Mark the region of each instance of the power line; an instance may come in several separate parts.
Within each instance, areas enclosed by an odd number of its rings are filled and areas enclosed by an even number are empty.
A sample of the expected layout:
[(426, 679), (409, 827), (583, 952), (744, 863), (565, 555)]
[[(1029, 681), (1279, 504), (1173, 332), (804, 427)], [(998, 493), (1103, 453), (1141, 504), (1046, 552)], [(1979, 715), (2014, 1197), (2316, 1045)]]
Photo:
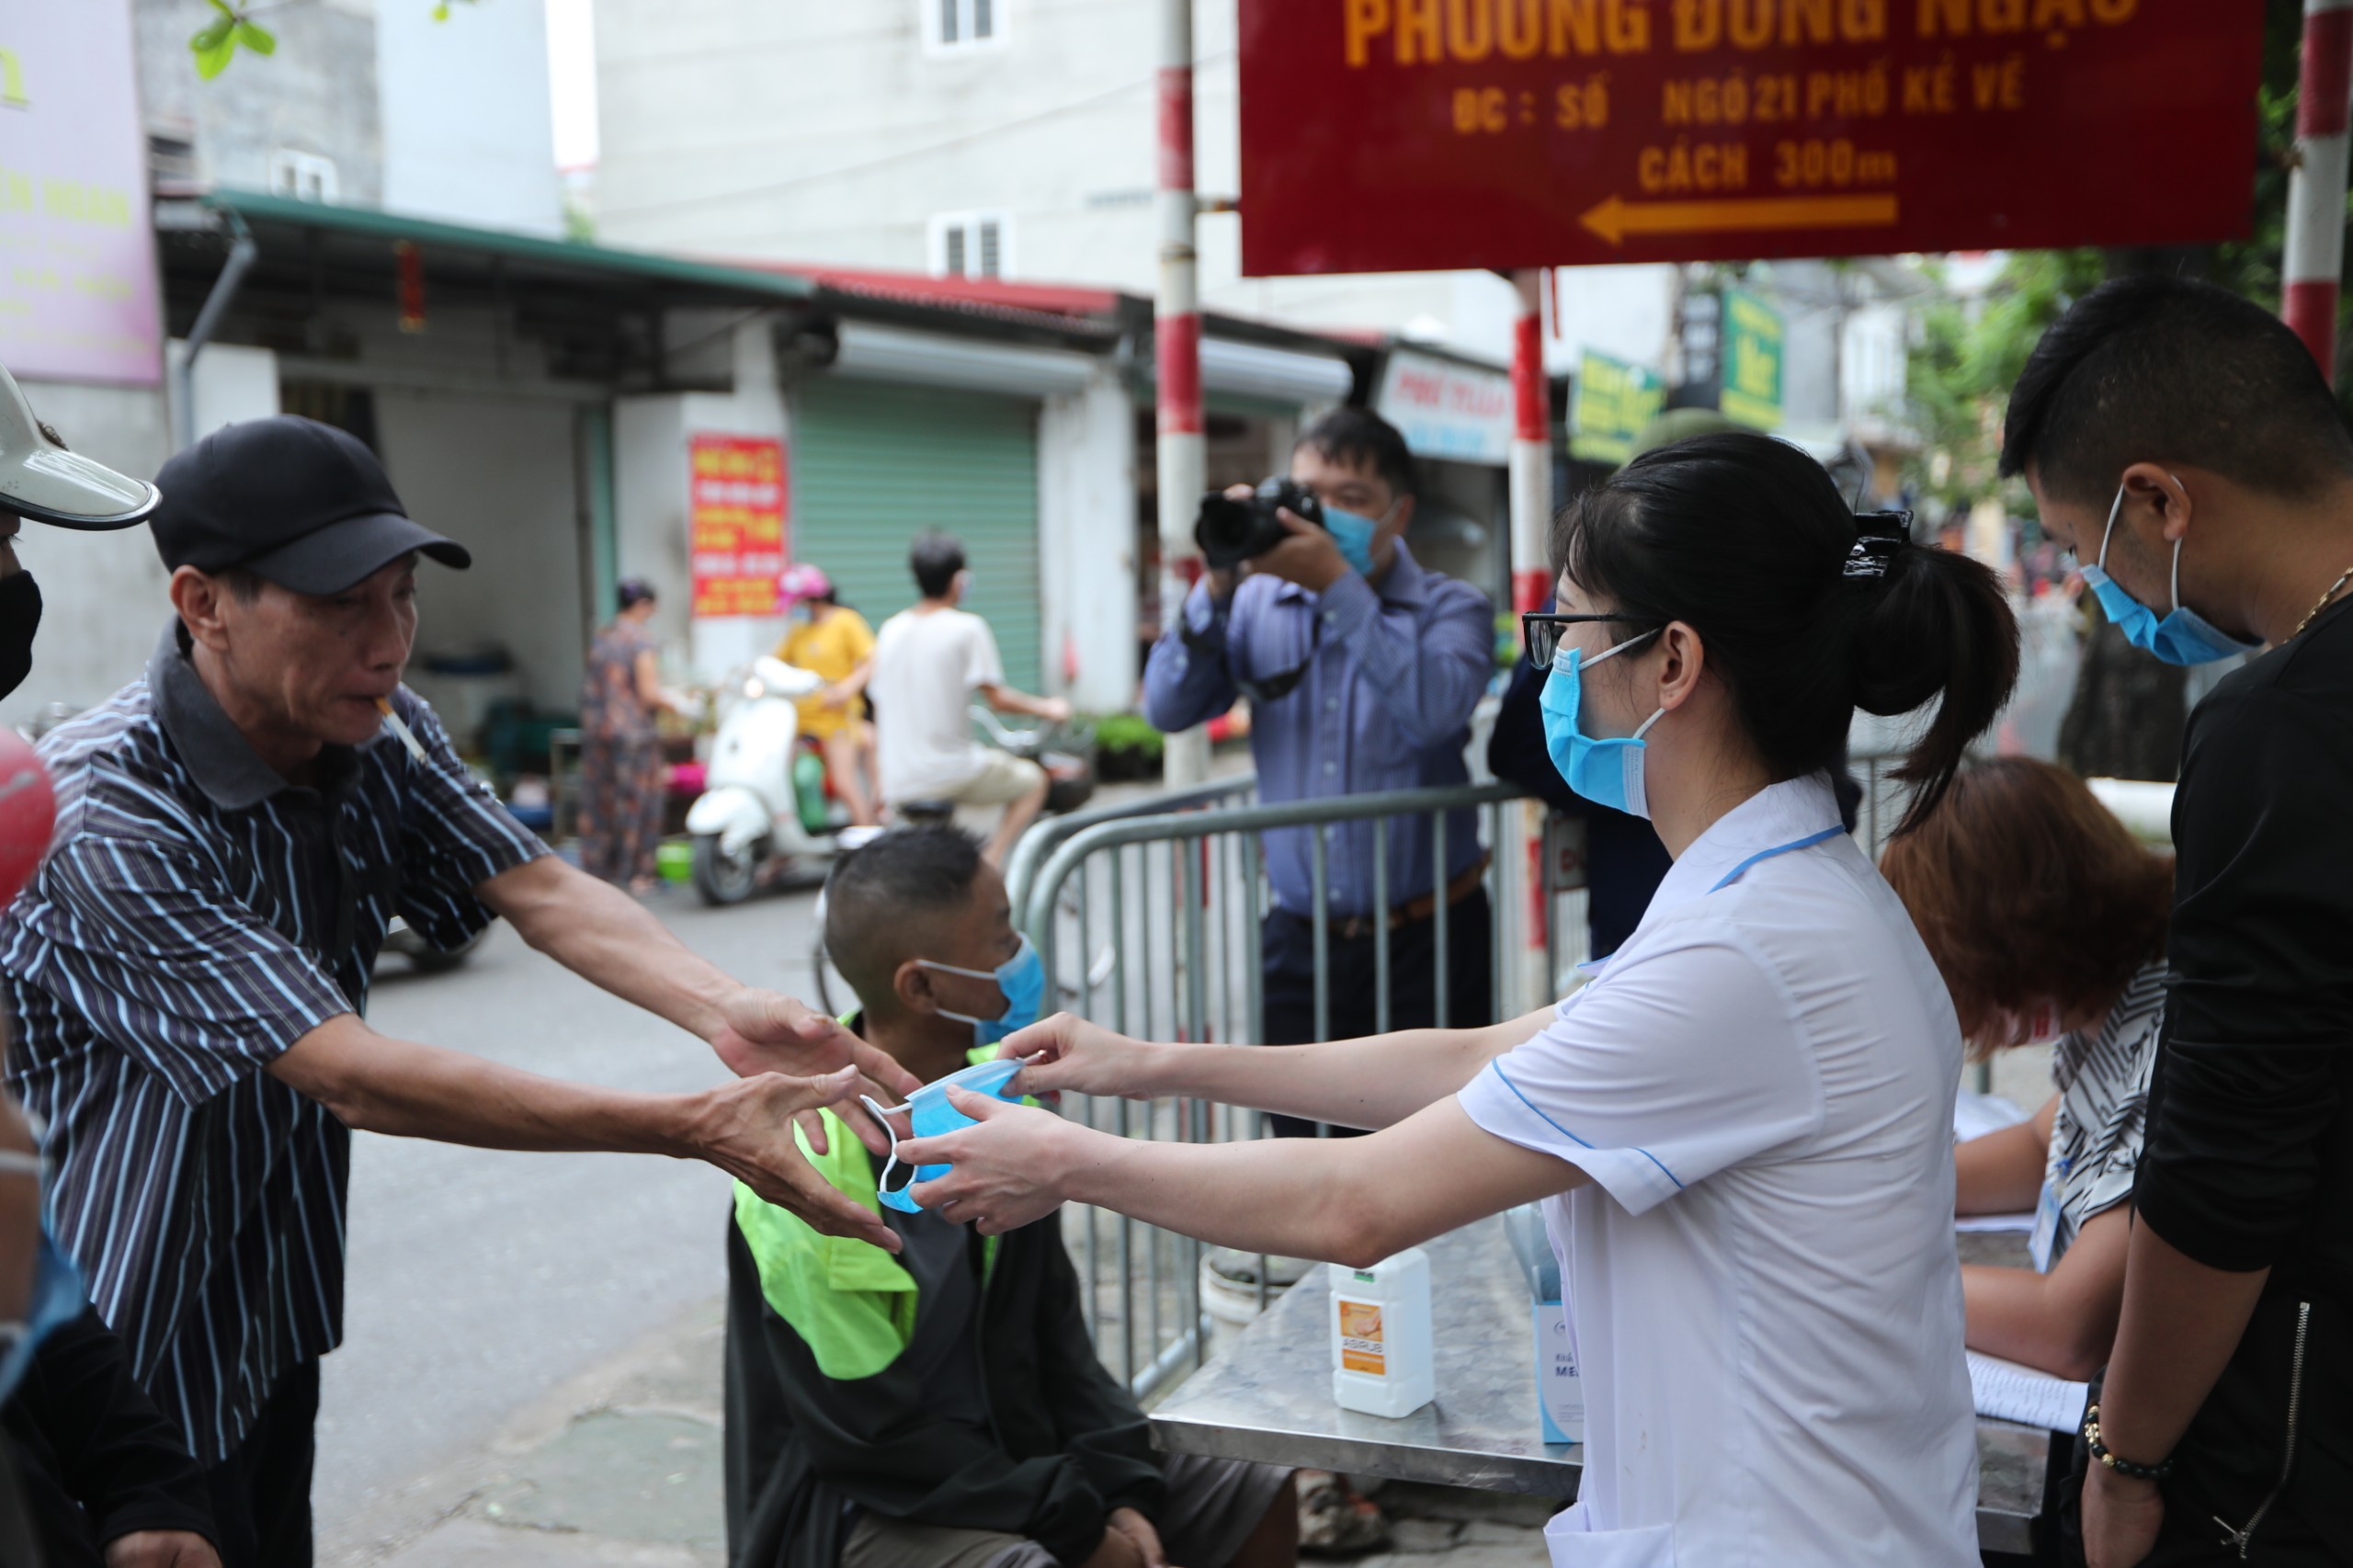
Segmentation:
[[(767, 197), (811, 184), (869, 171), (981, 142), (998, 134), (1075, 113), (1154, 84), (1156, 72), (1082, 98), (936, 142), (888, 153), (858, 163), (806, 174), (756, 187), (620, 207), (599, 204), (599, 216), (628, 216)], [(1215, 62), (1234, 53), (1229, 50), (1200, 59), (1197, 65)]]

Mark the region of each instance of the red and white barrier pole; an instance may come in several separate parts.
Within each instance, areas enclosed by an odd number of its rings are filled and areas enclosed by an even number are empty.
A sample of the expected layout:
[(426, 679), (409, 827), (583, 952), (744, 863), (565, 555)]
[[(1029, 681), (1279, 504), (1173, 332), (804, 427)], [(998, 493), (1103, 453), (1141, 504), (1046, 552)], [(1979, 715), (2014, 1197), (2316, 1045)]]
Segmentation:
[(1542, 351), (1541, 269), (1516, 271), (1512, 279), (1519, 301), (1514, 325), (1511, 368), (1515, 424), (1508, 470), (1511, 526), (1511, 565), (1515, 612), (1538, 609), (1551, 590), (1548, 537), (1552, 508), (1549, 389)]
[[(1200, 367), (1196, 233), (1198, 210), (1194, 169), (1192, 0), (1159, 0), (1158, 155), (1159, 270), (1154, 312), (1157, 421), (1156, 453), (1157, 506), (1162, 557), (1161, 598), (1164, 622), (1182, 613), (1184, 599), (1201, 568), (1192, 532), (1206, 474)], [(1207, 778), (1210, 747), (1206, 725), (1166, 737), (1164, 752), (1164, 782), (1171, 789), (1199, 783)]]
[(2348, 114), (2353, 112), (2353, 0), (2305, 0), (2297, 131), (2297, 164), (2291, 175), (2283, 266), (2283, 318), (2305, 343), (2332, 385), (2335, 378), (2336, 328), (2346, 216)]
[[(1544, 360), (1541, 309), (1543, 272), (1531, 268), (1516, 271), (1511, 278), (1518, 296), (1511, 359), (1515, 425), (1508, 468), (1513, 610), (1519, 613), (1539, 609), (1552, 592), (1549, 536), (1553, 502), (1549, 385)], [(1519, 814), (1527, 842), (1518, 861), (1528, 884), (1520, 894), (1526, 913), (1524, 952), (1514, 956), (1514, 971), (1523, 974), (1546, 949), (1551, 903), (1542, 858), (1542, 806), (1529, 803)], [(1498, 998), (1515, 1008), (1536, 1005), (1529, 996)], [(1535, 986), (1536, 995), (1545, 994), (1554, 977), (1544, 974)]]

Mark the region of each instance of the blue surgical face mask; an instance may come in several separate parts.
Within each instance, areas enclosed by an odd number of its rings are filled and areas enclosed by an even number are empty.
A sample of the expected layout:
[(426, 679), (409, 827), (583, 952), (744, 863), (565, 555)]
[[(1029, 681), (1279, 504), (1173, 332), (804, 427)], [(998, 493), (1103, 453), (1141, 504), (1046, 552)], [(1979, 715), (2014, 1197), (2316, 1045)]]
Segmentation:
[(1327, 506), (1322, 511), (1323, 522), (1350, 568), (1359, 575), (1369, 577), (1374, 570), (1372, 546), (1380, 527), (1380, 521), (1339, 508)]
[(927, 968), (977, 979), (995, 980), (1006, 1000), (1006, 1011), (995, 1018), (983, 1018), (939, 1008), (940, 1016), (972, 1023), (979, 1045), (997, 1042), (1039, 1019), (1046, 982), (1041, 959), (1025, 934), (1014, 957), (990, 971), (974, 971), (926, 960), (916, 960)]
[(889, 1117), (903, 1111), (909, 1113), (910, 1138), (943, 1136), (972, 1122), (949, 1101), (946, 1092), (950, 1085), (1018, 1104), (1020, 1096), (1006, 1094), (1006, 1086), (1026, 1062), (1025, 1059), (1000, 1059), (970, 1066), (923, 1086), (902, 1106), (886, 1108), (864, 1095), (858, 1097), (892, 1140), (892, 1153), (878, 1179), (878, 1195), (883, 1203), (908, 1214), (921, 1211), (910, 1190), (915, 1183), (935, 1179), (952, 1167), (947, 1165), (915, 1166), (905, 1182), (894, 1187), (892, 1179), (901, 1162), (897, 1151), (900, 1138)]
[(2256, 651), (2261, 642), (2238, 640), (2222, 631), (2179, 600), (2178, 570), (2183, 540), (2175, 541), (2169, 593), (2173, 608), (2163, 619), (2116, 584), (2104, 571), (2105, 556), (2126, 495), (2120, 485), (2109, 517), (2097, 562), (2082, 568), (2083, 578), (2094, 592), (2104, 612), (2132, 645), (2151, 653), (2161, 661), (2177, 665), (2198, 665)]
[(1660, 707), (1631, 737), (1596, 740), (1584, 735), (1579, 727), (1583, 671), (1658, 634), (1655, 629), (1620, 642), (1586, 662), (1580, 650), (1564, 644), (1558, 652), (1540, 699), (1548, 751), (1563, 778), (1576, 794), (1595, 803), (1646, 819), (1650, 816), (1643, 775), (1644, 734), (1666, 710)]

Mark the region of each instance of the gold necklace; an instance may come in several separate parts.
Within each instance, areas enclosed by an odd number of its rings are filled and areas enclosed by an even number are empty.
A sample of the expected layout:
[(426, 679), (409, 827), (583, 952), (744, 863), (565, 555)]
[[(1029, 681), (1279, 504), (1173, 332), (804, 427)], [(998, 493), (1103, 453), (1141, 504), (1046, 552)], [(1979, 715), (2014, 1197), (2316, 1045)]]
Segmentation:
[(2353, 569), (2349, 569), (2327, 588), (2290, 635), (2290, 640), (2302, 633), (2348, 582), (2353, 580)]

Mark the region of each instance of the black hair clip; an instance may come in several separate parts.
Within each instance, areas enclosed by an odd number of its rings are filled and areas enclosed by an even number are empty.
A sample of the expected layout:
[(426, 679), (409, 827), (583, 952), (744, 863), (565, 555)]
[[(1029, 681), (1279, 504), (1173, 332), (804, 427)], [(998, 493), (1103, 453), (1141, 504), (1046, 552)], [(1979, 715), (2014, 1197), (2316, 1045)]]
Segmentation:
[(1857, 539), (1842, 566), (1842, 576), (1849, 579), (1883, 578), (1893, 557), (1911, 543), (1912, 513), (1908, 511), (1888, 511), (1856, 515)]

